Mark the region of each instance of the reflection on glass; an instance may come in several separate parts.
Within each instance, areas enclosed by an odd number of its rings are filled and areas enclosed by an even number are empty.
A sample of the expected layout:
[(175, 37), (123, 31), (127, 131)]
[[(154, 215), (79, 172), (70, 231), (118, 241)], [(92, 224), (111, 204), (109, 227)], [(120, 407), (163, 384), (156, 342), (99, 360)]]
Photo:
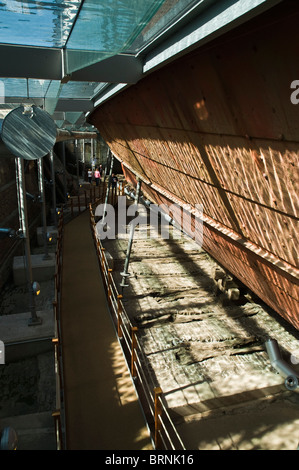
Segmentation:
[(70, 82), (63, 84), (58, 80), (29, 79), (7, 78), (0, 78), (0, 82), (3, 88), (3, 93), (5, 98), (5, 102), (9, 102), (9, 98), (35, 98), (56, 99), (59, 93), (60, 98), (74, 98), (91, 99), (99, 87), (104, 85), (97, 82)]
[(128, 48), (147, 24), (161, 5), (162, 5), (164, 0), (108, 0), (104, 1), (92, 0), (85, 0), (77, 19), (66, 46), (67, 56), (66, 68), (69, 73), (91, 64), (124, 51)]
[(0, 43), (6, 44), (27, 45), (45, 47), (62, 47), (65, 45), (82, 0), (41, 0), (37, 1), (33, 0), (1, 0), (0, 5)]
[(168, 28), (174, 24), (179, 20), (194, 7), (198, 7), (200, 5), (205, 6), (207, 0), (165, 0), (163, 4), (152, 18), (151, 20), (142, 31), (126, 52), (136, 54), (154, 39), (163, 33)]

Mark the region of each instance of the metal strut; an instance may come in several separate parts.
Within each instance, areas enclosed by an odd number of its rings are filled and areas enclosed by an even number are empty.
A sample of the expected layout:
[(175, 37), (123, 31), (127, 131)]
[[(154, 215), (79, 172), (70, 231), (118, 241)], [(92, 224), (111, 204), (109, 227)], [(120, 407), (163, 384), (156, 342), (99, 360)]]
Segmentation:
[(52, 189), (52, 195), (53, 215), (53, 224), (56, 228), (57, 226), (57, 222), (56, 203), (56, 184), (55, 177), (54, 158), (54, 154), (53, 149), (49, 151), (51, 166)]
[(43, 259), (45, 259), (45, 260), (50, 258), (48, 251), (48, 244), (47, 229), (46, 208), (45, 194), (44, 187), (44, 175), (43, 162), (43, 158), (39, 158), (37, 161), (38, 165), (38, 177), (39, 183), (40, 201), (42, 205), (42, 211), (43, 231), (44, 251), (44, 255)]
[[(135, 224), (132, 224), (130, 228), (130, 234), (129, 239), (126, 256), (124, 268), (124, 270), (121, 274), (122, 276), (122, 280), (120, 284), (121, 285), (123, 291), (123, 288), (129, 286), (126, 282), (127, 277), (129, 277), (128, 269), (133, 241), (135, 228)], [(135, 200), (137, 204), (139, 203), (139, 199), (141, 186), (141, 180), (138, 180)]]
[(31, 314), (31, 318), (28, 323), (29, 326), (33, 325), (37, 325), (41, 324), (41, 319), (37, 317), (36, 310), (35, 299), (33, 290), (32, 267), (31, 263), (30, 244), (28, 225), (27, 208), (26, 195), (24, 173), (24, 160), (20, 157), (15, 158), (16, 170), (16, 178), (18, 201), (19, 217), (20, 227), (24, 241), (25, 255), (25, 263), (29, 295), (29, 303)]
[(111, 178), (113, 170), (114, 159), (114, 155), (112, 153), (111, 158), (110, 170), (109, 172), (108, 183), (106, 192), (104, 205), (103, 216), (102, 220), (104, 220), (104, 219), (106, 215), (106, 210), (108, 202), (110, 189), (111, 183)]

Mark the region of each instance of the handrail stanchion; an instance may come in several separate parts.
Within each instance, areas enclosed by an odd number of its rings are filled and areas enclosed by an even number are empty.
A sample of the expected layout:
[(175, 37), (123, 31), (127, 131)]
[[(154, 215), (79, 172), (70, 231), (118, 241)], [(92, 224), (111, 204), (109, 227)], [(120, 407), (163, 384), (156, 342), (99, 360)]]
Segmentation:
[(54, 418), (55, 428), (56, 432), (57, 450), (63, 450), (63, 445), (61, 437), (62, 435), (61, 417), (61, 413), (60, 410), (54, 410), (56, 411), (52, 412), (52, 417)]
[[(125, 308), (122, 303), (123, 296), (119, 294), (113, 279), (113, 270), (110, 269), (105, 255), (105, 249), (96, 235), (95, 230), (96, 225), (94, 219), (92, 204), (89, 203), (91, 227), (94, 236), (101, 272), (102, 270), (104, 284), (109, 305), (111, 307), (111, 313), (116, 314), (116, 325), (118, 338), (122, 338), (121, 346), (127, 361), (128, 370), (130, 367), (131, 377), (136, 380), (139, 376), (141, 381), (135, 382), (136, 386), (142, 388), (145, 395), (145, 400), (147, 400), (148, 411), (151, 415), (154, 422), (154, 428), (151, 432), (156, 450), (168, 449), (168, 444), (175, 450), (175, 446), (165, 426), (172, 427), (172, 428), (177, 437), (179, 448), (185, 449), (184, 445), (181, 440), (169, 415), (162, 400), (163, 393), (160, 387), (154, 388), (154, 395), (149, 389), (150, 386), (144, 373), (144, 384), (140, 372), (139, 353), (143, 354), (137, 335), (138, 328), (132, 326)], [(166, 441), (163, 440), (166, 435)], [(131, 333), (131, 342), (130, 339), (130, 331)]]
[(160, 417), (162, 413), (162, 407), (161, 402), (162, 390), (159, 386), (154, 389), (154, 398), (155, 418), (154, 416), (155, 424), (155, 432), (154, 436), (155, 448), (158, 450), (162, 448), (162, 444), (160, 432), (161, 430), (161, 422)]
[(108, 303), (111, 304), (112, 302), (111, 296), (112, 294), (111, 286), (112, 276), (112, 270), (110, 267), (108, 270), (108, 275), (107, 286), (108, 290), (107, 291), (108, 299)]
[(101, 247), (101, 257), (102, 271), (104, 275), (105, 272), (105, 258), (104, 256), (105, 248)]
[(122, 323), (121, 314), (122, 307), (121, 304), (121, 300), (123, 297), (124, 296), (120, 295), (121, 294), (117, 295), (117, 328), (118, 336), (120, 339), (123, 335), (121, 327)]
[(131, 361), (131, 373), (132, 377), (136, 377), (137, 374), (136, 369), (135, 363), (136, 361), (136, 347), (137, 345), (136, 334), (138, 330), (138, 328), (136, 327), (132, 327), (132, 342)]
[(96, 239), (97, 255), (99, 260), (101, 260), (101, 245), (99, 239)]

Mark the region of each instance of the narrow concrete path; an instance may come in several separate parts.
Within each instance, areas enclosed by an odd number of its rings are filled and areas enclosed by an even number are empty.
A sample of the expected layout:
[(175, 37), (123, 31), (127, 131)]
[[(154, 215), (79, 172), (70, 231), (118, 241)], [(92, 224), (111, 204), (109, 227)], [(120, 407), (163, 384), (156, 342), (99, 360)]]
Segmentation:
[(62, 287), (61, 311), (62, 341), (66, 411), (66, 430), (67, 450), (148, 450), (152, 448), (148, 432), (140, 406), (117, 339), (108, 308), (90, 228), (89, 221), (89, 212), (86, 211), (65, 226), (64, 233)]

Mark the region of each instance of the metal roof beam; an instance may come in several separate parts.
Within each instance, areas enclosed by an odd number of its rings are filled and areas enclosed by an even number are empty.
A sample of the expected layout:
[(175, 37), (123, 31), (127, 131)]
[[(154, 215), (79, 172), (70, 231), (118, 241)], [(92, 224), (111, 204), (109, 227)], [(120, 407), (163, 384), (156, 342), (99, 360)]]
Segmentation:
[(96, 63), (74, 72), (69, 77), (64, 77), (63, 56), (62, 49), (33, 47), (29, 46), (6, 45), (2, 44), (0, 47), (0, 57), (1, 69), (0, 74), (2, 78), (23, 78), (57, 80), (63, 80), (96, 82), (119, 83), (135, 83), (142, 77), (142, 61), (133, 55), (125, 54), (119, 54)]
[(1, 77), (6, 78), (26, 78), (41, 79), (60, 80), (62, 77), (62, 59), (61, 50), (55, 49), (23, 46), (7, 45), (1, 44), (0, 49)]
[(59, 111), (66, 112), (85, 112), (90, 111), (93, 107), (93, 105), (90, 99), (68, 99), (60, 98), (57, 103), (55, 110), (57, 112), (61, 112)]
[(119, 54), (100, 61), (94, 64), (74, 72), (72, 74), (70, 78), (73, 81), (105, 82), (110, 83), (125, 83), (134, 84), (142, 77), (143, 69), (143, 63), (141, 59), (129, 54)]

